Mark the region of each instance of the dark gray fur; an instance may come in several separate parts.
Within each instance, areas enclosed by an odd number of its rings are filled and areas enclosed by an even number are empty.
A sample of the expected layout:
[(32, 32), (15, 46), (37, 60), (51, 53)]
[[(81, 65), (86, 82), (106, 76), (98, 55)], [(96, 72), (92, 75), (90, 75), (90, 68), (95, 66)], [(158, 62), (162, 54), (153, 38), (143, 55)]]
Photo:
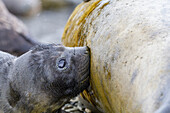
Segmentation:
[[(19, 57), (18, 58), (4, 52), (0, 52), (0, 89), (1, 93), (0, 102), (1, 112), (10, 113), (40, 113), (45, 112), (50, 113), (53, 111), (58, 109), (66, 103), (71, 98), (77, 95), (89, 86), (89, 80), (88, 82), (89, 74), (89, 52), (87, 47), (74, 47), (76, 48), (65, 47), (61, 45), (40, 45), (35, 47), (31, 50)], [(59, 68), (58, 64), (61, 60), (61, 59), (65, 61), (65, 64), (64, 68)]]

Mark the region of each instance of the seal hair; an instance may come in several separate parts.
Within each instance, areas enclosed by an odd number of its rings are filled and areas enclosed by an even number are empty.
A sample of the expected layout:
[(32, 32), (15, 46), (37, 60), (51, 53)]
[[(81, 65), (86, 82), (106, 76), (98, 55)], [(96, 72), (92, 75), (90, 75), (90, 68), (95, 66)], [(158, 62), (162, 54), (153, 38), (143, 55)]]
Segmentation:
[(89, 74), (89, 50), (85, 47), (65, 47), (61, 45), (49, 44), (51, 45), (38, 45), (36, 46), (26, 53), (19, 57), (15, 57), (9, 54), (3, 53), (5, 52), (0, 52), (0, 81), (4, 77), (3, 82), (0, 82), (0, 91), (3, 92), (0, 98), (1, 99), (0, 103), (2, 111), (6, 113), (37, 113), (48, 112), (50, 113), (57, 110), (73, 97), (77, 95), (89, 86), (89, 80), (88, 82)]

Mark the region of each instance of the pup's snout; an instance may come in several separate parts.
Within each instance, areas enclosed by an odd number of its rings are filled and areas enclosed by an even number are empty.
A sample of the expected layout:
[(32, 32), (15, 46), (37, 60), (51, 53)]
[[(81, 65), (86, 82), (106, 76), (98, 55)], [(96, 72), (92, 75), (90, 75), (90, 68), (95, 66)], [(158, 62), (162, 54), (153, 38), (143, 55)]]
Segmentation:
[(90, 53), (90, 49), (86, 46), (85, 45), (86, 49), (85, 47), (85, 53), (83, 54), (89, 54)]
[(82, 47), (77, 47), (73, 48), (75, 49), (75, 55), (78, 54), (84, 54), (88, 55), (90, 53), (90, 49), (86, 46)]

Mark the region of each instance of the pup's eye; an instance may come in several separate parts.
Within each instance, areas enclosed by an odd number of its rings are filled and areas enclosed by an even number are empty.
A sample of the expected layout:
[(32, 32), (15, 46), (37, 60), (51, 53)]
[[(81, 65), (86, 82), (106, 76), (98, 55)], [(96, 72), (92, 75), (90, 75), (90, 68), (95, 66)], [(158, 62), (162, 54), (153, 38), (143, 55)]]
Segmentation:
[(65, 68), (66, 64), (66, 60), (65, 59), (61, 59), (58, 63), (58, 68), (62, 69)]

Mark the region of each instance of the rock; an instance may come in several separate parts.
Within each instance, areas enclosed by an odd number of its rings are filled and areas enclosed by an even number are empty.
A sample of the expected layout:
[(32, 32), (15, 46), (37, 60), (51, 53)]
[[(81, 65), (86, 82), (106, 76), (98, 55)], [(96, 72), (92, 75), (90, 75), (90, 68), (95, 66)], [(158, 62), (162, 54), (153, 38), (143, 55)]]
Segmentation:
[(88, 45), (91, 49), (91, 85), (93, 93), (84, 95), (88, 101), (102, 111), (106, 113), (151, 113), (155, 112), (159, 113), (163, 113), (169, 109), (170, 95), (169, 87), (170, 73), (170, 12), (170, 0), (144, 0), (93, 0), (89, 2), (80, 4), (72, 14), (66, 26), (62, 39), (63, 44), (70, 47)]
[(41, 4), (40, 0), (3, 0), (3, 1), (10, 12), (15, 13), (13, 14), (20, 15), (29, 16), (37, 14), (39, 12), (41, 8)]
[(36, 42), (29, 37), (31, 37), (27, 29), (23, 23), (13, 15), (8, 12), (8, 11), (1, 0), (0, 1), (0, 50), (11, 53), (11, 54), (19, 56), (20, 55), (26, 52), (32, 47), (37, 44), (39, 43), (37, 42)]

